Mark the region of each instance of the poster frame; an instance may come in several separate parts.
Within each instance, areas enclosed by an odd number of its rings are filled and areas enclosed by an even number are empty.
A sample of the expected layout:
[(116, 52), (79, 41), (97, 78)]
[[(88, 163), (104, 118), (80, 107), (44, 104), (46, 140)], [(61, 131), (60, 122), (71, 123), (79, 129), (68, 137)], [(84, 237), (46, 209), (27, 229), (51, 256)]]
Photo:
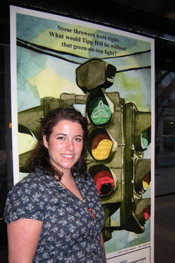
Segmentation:
[[(154, 79), (155, 73), (154, 50), (154, 39), (146, 37), (133, 33), (129, 33), (123, 30), (119, 30), (115, 28), (109, 27), (96, 23), (89, 22), (72, 18), (34, 10), (14, 6), (10, 6), (10, 42), (11, 64), (11, 94), (12, 116), (12, 144), (13, 166), (13, 171), (14, 185), (19, 181), (19, 166), (18, 149), (19, 145), (17, 133), (18, 129), (18, 118), (17, 113), (18, 103), (17, 82), (18, 84), (17, 72), (17, 68), (16, 35), (17, 30), (16, 26), (16, 14), (19, 13), (27, 16), (32, 14), (32, 16), (57, 21), (68, 23), (74, 25), (80, 24), (84, 26), (84, 27), (93, 28), (97, 30), (106, 31), (118, 35), (125, 37), (138, 39), (142, 41), (149, 42), (151, 47), (151, 114), (151, 135), (152, 139), (151, 152), (151, 167), (152, 179), (151, 186), (152, 184), (151, 195), (151, 233), (150, 242), (135, 247), (128, 250), (125, 250), (114, 253), (107, 254), (108, 262), (112, 263), (117, 258), (118, 262), (130, 262), (131, 258), (131, 253), (135, 256), (137, 252), (144, 248), (147, 253), (145, 261), (139, 261), (139, 259), (139, 255), (138, 257), (132, 260), (138, 260), (138, 261), (132, 261), (133, 262), (138, 262), (150, 263), (154, 262), (154, 169), (155, 171), (154, 162), (154, 139), (155, 129), (154, 125), (155, 121), (154, 119), (155, 113), (155, 96)], [(121, 258), (125, 255), (125, 261)]]

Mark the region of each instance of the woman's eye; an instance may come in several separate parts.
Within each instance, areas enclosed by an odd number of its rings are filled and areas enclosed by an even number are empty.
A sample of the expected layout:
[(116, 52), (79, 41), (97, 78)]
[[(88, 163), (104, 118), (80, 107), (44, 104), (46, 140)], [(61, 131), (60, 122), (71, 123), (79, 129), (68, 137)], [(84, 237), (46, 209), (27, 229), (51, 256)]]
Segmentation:
[(65, 139), (64, 136), (61, 136), (57, 137), (57, 140), (64, 140)]
[(78, 137), (74, 139), (78, 142), (81, 142), (82, 140), (82, 138)]

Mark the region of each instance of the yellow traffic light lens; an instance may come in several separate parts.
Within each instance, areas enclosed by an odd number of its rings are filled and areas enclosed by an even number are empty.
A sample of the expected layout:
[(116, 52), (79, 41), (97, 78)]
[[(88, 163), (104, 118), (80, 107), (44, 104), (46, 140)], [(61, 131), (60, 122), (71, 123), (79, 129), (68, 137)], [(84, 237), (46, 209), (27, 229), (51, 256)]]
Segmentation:
[(148, 172), (147, 174), (145, 174), (143, 181), (143, 188), (145, 192), (148, 188), (150, 183), (150, 176)]
[(149, 159), (135, 159), (135, 171), (134, 186), (136, 193), (140, 195), (144, 193), (144, 192), (148, 190), (150, 184), (151, 178), (151, 160)]
[(89, 135), (88, 146), (89, 151), (93, 158), (97, 161), (102, 161), (107, 160), (110, 156), (113, 146), (114, 143), (110, 136), (108, 134), (106, 130), (102, 128), (96, 128), (98, 129), (94, 129)]
[(110, 139), (102, 139), (97, 145), (95, 149), (92, 149), (92, 156), (97, 160), (101, 161), (107, 159), (109, 157), (113, 144), (112, 140)]

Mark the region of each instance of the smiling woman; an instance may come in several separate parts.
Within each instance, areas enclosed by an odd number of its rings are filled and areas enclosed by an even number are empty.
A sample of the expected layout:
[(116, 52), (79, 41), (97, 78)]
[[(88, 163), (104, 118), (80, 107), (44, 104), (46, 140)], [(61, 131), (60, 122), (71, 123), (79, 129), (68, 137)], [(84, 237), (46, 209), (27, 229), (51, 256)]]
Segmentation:
[[(50, 161), (53, 157), (52, 154), (56, 154), (51, 152), (53, 147), (56, 149), (56, 153), (61, 147), (63, 152), (63, 144), (66, 148), (67, 146), (72, 147), (75, 143), (81, 139), (81, 143), (77, 143), (78, 148), (81, 145), (80, 149), (74, 149), (74, 151), (79, 151), (79, 159), (77, 159), (75, 163), (73, 163), (68, 173), (72, 173), (77, 172), (84, 175), (86, 171), (86, 164), (85, 157), (86, 153), (85, 149), (85, 145), (88, 135), (87, 124), (87, 120), (81, 114), (73, 108), (59, 108), (52, 111), (42, 120), (40, 136), (37, 147), (31, 157), (28, 161), (28, 170), (33, 171), (37, 167), (42, 167), (50, 175), (55, 176), (55, 174), (59, 175), (61, 179), (63, 173), (66, 172), (59, 168)], [(70, 149), (64, 149), (65, 153), (72, 153), (73, 150), (69, 148)], [(70, 143), (70, 145), (67, 144)]]
[(53, 166), (64, 174), (64, 177), (69, 176), (71, 176), (71, 167), (73, 167), (75, 163), (79, 160), (83, 147), (83, 130), (80, 124), (76, 122), (74, 122), (67, 120), (62, 120), (56, 124), (53, 128), (53, 130), (47, 142), (46, 135), (43, 136), (43, 138), (44, 145), (47, 149), (49, 154), (49, 158), (50, 162)]
[(13, 187), (9, 193), (7, 198), (4, 216), (8, 226), (9, 262), (17, 263), (26, 262), (58, 262), (75, 263), (79, 262), (90, 263), (102, 263), (106, 262), (104, 249), (103, 238), (101, 233), (105, 220), (104, 211), (100, 203), (99, 198), (95, 184), (91, 176), (86, 173), (85, 150), (85, 143), (88, 135), (87, 126), (87, 120), (81, 114), (73, 108), (59, 108), (49, 113), (42, 121), (41, 128), (40, 137), (36, 148), (28, 163), (30, 174)]

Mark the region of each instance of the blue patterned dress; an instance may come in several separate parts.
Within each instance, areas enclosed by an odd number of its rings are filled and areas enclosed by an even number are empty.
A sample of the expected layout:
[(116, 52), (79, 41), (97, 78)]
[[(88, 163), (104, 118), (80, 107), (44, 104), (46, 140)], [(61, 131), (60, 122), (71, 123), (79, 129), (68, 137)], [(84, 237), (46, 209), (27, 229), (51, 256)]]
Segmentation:
[[(104, 211), (100, 203), (95, 184), (91, 176), (89, 174), (86, 180), (84, 177), (74, 176), (78, 188), (84, 200), (83, 202), (68, 190), (59, 185), (55, 178), (44, 174), (42, 170), (36, 169), (35, 173), (32, 173), (16, 184), (8, 194), (4, 215), (6, 223), (23, 218), (34, 219), (39, 220), (43, 222), (42, 230), (40, 236), (39, 242), (33, 262), (37, 263), (40, 262), (55, 263), (59, 262), (74, 263), (105, 263), (103, 249), (100, 240), (100, 234), (103, 227), (105, 218)], [(94, 219), (88, 208), (91, 208), (97, 219)]]

